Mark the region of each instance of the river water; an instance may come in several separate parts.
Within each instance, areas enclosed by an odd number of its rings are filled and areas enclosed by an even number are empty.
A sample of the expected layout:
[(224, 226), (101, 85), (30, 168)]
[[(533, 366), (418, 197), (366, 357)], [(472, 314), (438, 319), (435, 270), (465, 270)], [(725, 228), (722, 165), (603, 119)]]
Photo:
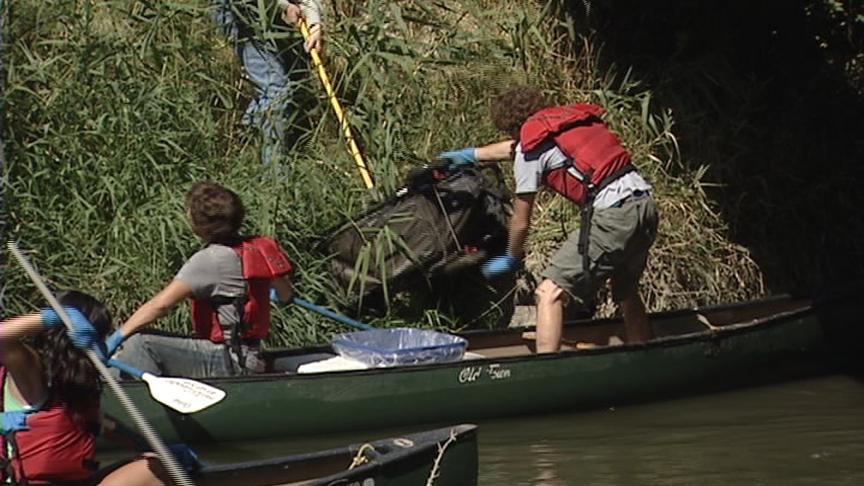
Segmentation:
[[(841, 375), (823, 377), (674, 400), (575, 414), (561, 414), (480, 422), (480, 463), (479, 484), (483, 486), (646, 485), (864, 485), (864, 380)], [(198, 449), (204, 461), (227, 462), (262, 457), (261, 450), (272, 456), (323, 449), (419, 429), (415, 428), (289, 441), (225, 445)]]

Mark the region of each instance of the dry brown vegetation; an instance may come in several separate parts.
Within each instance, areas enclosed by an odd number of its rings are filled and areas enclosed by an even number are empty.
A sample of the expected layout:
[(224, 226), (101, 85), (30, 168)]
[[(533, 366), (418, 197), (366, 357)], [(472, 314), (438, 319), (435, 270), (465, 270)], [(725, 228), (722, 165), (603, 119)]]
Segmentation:
[[(182, 195), (191, 182), (209, 176), (240, 191), (249, 209), (250, 230), (276, 234), (298, 262), (298, 291), (315, 301), (327, 298), (327, 278), (322, 256), (310, 250), (328, 228), (361, 210), (373, 197), (364, 191), (315, 78), (304, 81), (299, 98), (304, 113), (296, 122), (296, 142), (280, 167), (261, 167), (256, 137), (236, 123), (249, 94), (229, 44), (217, 34), (206, 2), (48, 2), (18, 0), (9, 16), (6, 134), (8, 142), (7, 197), (12, 237), (20, 240), (56, 287), (78, 287), (105, 298), (121, 319), (161, 287), (198, 246), (183, 222)], [(515, 82), (536, 82), (559, 102), (590, 101), (607, 106), (609, 123), (620, 135), (654, 185), (663, 222), (643, 284), (650, 309), (658, 310), (745, 299), (764, 294), (761, 273), (745, 248), (727, 239), (726, 224), (705, 192), (702, 167), (682, 160), (676, 139), (675, 113), (656, 102), (649, 87), (622, 68), (599, 68), (597, 42), (561, 13), (541, 3), (462, 0), (446, 2), (368, 0), (359, 2), (333, 1), (326, 60), (383, 194), (395, 190), (415, 159), (430, 159), (443, 150), (500, 139), (487, 117), (488, 99), (502, 87)], [(539, 269), (554, 247), (579, 225), (576, 210), (559, 198), (543, 197), (530, 243), (529, 271)], [(298, 310), (281, 311), (274, 344), (320, 342), (339, 327)], [(40, 302), (18, 272), (6, 269), (13, 312)], [(187, 328), (188, 312), (183, 310), (163, 324), (171, 329)], [(440, 324), (438, 316), (430, 315), (427, 324)]]

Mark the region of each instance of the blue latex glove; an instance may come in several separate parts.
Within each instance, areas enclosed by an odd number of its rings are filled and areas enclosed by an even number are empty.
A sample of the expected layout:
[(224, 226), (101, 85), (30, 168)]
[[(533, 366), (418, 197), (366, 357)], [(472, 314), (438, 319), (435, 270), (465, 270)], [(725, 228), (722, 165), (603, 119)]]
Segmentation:
[[(68, 306), (63, 307), (72, 322), (73, 331), (68, 331), (68, 336), (75, 346), (84, 349), (92, 348), (98, 339), (98, 335), (95, 329), (88, 319), (77, 308)], [(41, 311), (42, 321), (43, 325), (47, 328), (52, 328), (63, 324), (60, 317), (52, 308), (46, 308)]]
[(180, 465), (188, 472), (195, 473), (201, 469), (202, 465), (197, 455), (194, 450), (184, 443), (176, 443), (168, 446), (168, 448), (175, 457)]
[(27, 426), (26, 419), (29, 412), (19, 411), (7, 412), (0, 413), (0, 434), (6, 434), (12, 432), (24, 430), (29, 430), (29, 426)]
[(126, 336), (123, 334), (122, 330), (118, 328), (106, 339), (105, 344), (105, 354), (109, 359), (115, 353), (124, 340)]
[(282, 302), (280, 298), (276, 289), (271, 287), (270, 292), (270, 301), (275, 304), (278, 304)]
[(486, 262), (482, 267), (482, 273), (487, 278), (492, 278), (511, 273), (516, 271), (521, 265), (521, 261), (509, 254), (505, 254), (493, 258)]
[(471, 165), (477, 162), (476, 151), (475, 147), (470, 147), (458, 150), (443, 152), (438, 157), (442, 159), (447, 159), (452, 163), (447, 167), (451, 170), (454, 170), (464, 166)]

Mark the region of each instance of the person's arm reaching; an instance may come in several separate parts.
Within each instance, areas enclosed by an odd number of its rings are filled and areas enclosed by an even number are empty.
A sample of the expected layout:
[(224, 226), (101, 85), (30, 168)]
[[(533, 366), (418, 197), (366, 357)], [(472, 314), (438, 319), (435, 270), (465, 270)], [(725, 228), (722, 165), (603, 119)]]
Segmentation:
[(452, 151), (443, 152), (438, 155), (439, 159), (451, 160), (450, 169), (453, 170), (459, 167), (473, 164), (479, 161), (500, 161), (510, 159), (512, 155), (515, 144), (515, 140), (506, 140), (479, 147), (470, 147)]
[(323, 28), (324, 10), (323, 6), (319, 0), (296, 0), (292, 2), (288, 0), (277, 0), (278, 5), (282, 11), (282, 19), (289, 24), (298, 24), (300, 16), (305, 20), (309, 29), (309, 36), (305, 43), (304, 47), (308, 53), (312, 48), (320, 53), (323, 48)]
[(18, 387), (23, 395), (39, 397), (47, 395), (47, 389), (43, 382), (39, 356), (34, 350), (23, 344), (22, 339), (36, 334), (45, 330), (41, 313), (34, 313), (0, 322), (0, 363), (14, 375)]
[[(23, 344), (22, 339), (33, 336), (48, 329), (65, 326), (60, 317), (52, 308), (45, 308), (41, 312), (13, 318), (0, 323), (0, 363), (10, 371), (15, 378), (19, 391), (26, 396), (44, 396), (46, 392), (39, 356), (32, 348)], [(98, 339), (97, 332), (86, 316), (75, 307), (65, 306), (64, 310), (73, 328), (66, 332), (69, 339), (74, 345), (82, 349), (91, 349)]]
[(192, 297), (192, 288), (181, 280), (175, 279), (154, 297), (144, 304), (119, 328), (117, 332), (122, 333), (122, 337), (125, 338), (133, 334), (143, 327), (152, 323), (172, 310), (176, 305), (185, 300)]
[(513, 150), (515, 146), (515, 140), (506, 140), (500, 142), (494, 143), (481, 147), (475, 148), (475, 154), (478, 161), (493, 161), (512, 160)]
[(529, 232), (535, 197), (535, 193), (517, 194), (514, 200), (513, 214), (511, 215), (508, 243), (508, 253), (515, 258), (520, 259), (524, 256), (524, 244), (527, 238)]
[(507, 253), (490, 259), (482, 268), (483, 274), (489, 279), (514, 272), (521, 266), (524, 253), (524, 244), (529, 231), (535, 196), (535, 193), (525, 193), (516, 195), (514, 203), (513, 214), (511, 218)]
[(286, 275), (282, 277), (274, 279), (271, 284), (271, 301), (278, 303), (288, 303), (292, 302), (293, 296), (293, 285), (290, 278), (290, 275)]

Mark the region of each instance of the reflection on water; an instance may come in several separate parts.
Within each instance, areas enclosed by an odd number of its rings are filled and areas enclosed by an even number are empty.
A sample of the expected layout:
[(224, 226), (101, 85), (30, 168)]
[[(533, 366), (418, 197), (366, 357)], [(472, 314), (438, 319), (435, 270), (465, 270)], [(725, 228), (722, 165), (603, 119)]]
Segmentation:
[(807, 484), (864, 485), (864, 384), (849, 378), (836, 376), (702, 397), (609, 410), (587, 414), (548, 416), (532, 420), (486, 423), (481, 427), (481, 484), (536, 485), (646, 485)]
[[(678, 485), (864, 485), (864, 383), (842, 375), (670, 401), (577, 414), (564, 414), (480, 422), (480, 486), (655, 485), (671, 486)], [(298, 440), (262, 441), (196, 448), (205, 461), (218, 463), (314, 451), (418, 430), (432, 426)], [(300, 409), (284, 413), (304, 413)]]

